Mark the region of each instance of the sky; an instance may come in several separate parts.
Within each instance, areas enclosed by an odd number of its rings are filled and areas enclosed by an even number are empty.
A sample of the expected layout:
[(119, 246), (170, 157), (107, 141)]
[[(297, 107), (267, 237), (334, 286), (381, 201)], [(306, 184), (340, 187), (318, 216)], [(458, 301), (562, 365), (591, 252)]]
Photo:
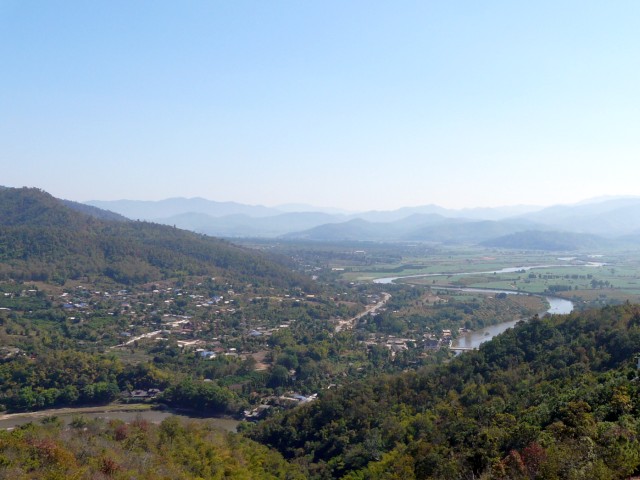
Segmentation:
[(450, 208), (571, 203), (602, 195), (640, 195), (640, 42), (638, 1), (428, 1), (161, 1), (62, 1), (0, 0), (0, 185), (39, 187), (58, 197), (79, 201), (127, 199), (156, 200), (173, 197), (192, 197), (273, 206), (289, 202), (353, 210), (389, 210), (405, 206), (436, 204)]

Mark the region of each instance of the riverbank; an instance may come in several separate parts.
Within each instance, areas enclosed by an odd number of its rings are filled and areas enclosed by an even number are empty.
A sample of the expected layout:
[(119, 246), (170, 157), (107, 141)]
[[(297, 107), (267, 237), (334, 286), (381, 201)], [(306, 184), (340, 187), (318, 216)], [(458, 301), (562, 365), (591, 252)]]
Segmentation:
[(525, 273), (531, 270), (540, 269), (565, 268), (573, 268), (582, 267), (595, 268), (605, 266), (609, 264), (602, 262), (588, 262), (577, 265), (573, 264), (544, 264), (524, 266), (506, 267), (494, 270), (466, 272), (454, 272), (456, 271), (433, 273), (419, 273), (390, 277), (374, 278), (372, 283), (383, 284), (388, 284), (400, 279), (413, 279), (431, 277), (445, 277), (462, 276), (485, 275), (496, 275), (506, 273)]
[[(513, 290), (476, 287), (461, 287), (453, 285), (433, 285), (431, 290), (444, 290), (464, 292), (486, 294), (527, 295), (535, 296), (544, 299), (550, 307), (545, 311), (539, 314), (567, 314), (572, 312), (574, 308), (573, 302), (567, 299), (544, 294), (524, 292), (520, 290)], [(468, 332), (454, 340), (451, 345), (451, 349), (463, 351), (463, 350), (476, 349), (481, 344), (512, 327), (518, 322), (526, 319), (519, 318), (491, 325), (481, 329)], [(443, 274), (423, 274), (419, 275), (413, 275), (381, 278), (374, 280), (374, 283), (383, 284), (389, 284), (401, 279), (443, 276)], [(489, 272), (480, 273), (513, 273), (521, 270), (525, 271), (533, 269), (550, 267), (553, 265), (537, 265), (526, 267), (511, 267)], [(457, 275), (472, 275), (471, 271), (454, 274)], [(588, 266), (601, 266), (605, 264), (594, 264)]]
[[(513, 327), (520, 321), (525, 321), (528, 319), (516, 319), (509, 321), (500, 323), (477, 330), (468, 332), (454, 340), (451, 345), (451, 350), (461, 350), (476, 349), (483, 343), (490, 340), (495, 336), (502, 333), (508, 329)], [(540, 312), (541, 315), (548, 314), (567, 314), (572, 312), (574, 307), (573, 302), (562, 298), (536, 295), (545, 299), (548, 303), (549, 307), (546, 311)], [(518, 294), (520, 293), (510, 291), (490, 290), (492, 291), (484, 290), (484, 293), (491, 293), (496, 292), (510, 294)], [(481, 289), (456, 289), (466, 291), (477, 291)]]

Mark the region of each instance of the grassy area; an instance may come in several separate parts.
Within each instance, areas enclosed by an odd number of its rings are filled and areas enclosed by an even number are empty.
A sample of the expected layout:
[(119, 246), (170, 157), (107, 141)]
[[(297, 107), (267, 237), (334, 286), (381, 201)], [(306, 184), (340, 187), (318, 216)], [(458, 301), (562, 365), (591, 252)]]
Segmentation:
[(107, 405), (84, 407), (74, 407), (50, 409), (33, 412), (25, 412), (4, 414), (0, 415), (0, 420), (5, 420), (11, 418), (43, 418), (51, 416), (67, 414), (72, 413), (76, 414), (101, 413), (127, 411), (127, 412), (146, 411), (152, 410), (157, 405), (139, 403), (133, 404), (112, 403)]
[[(465, 287), (516, 290), (537, 294), (551, 294), (588, 303), (617, 303), (627, 301), (640, 302), (640, 251), (619, 251), (605, 252), (600, 256), (556, 254), (547, 253), (500, 251), (486, 249), (457, 247), (422, 256), (405, 255), (400, 263), (376, 263), (366, 266), (347, 266), (342, 276), (344, 280), (366, 282), (381, 278), (426, 275), (430, 276), (400, 279), (399, 282), (431, 286), (450, 285)], [(550, 265), (544, 268), (523, 269), (515, 272), (497, 273), (483, 273), (497, 271), (507, 268), (528, 267)], [(589, 266), (586, 262), (601, 262), (606, 264), (599, 266)]]

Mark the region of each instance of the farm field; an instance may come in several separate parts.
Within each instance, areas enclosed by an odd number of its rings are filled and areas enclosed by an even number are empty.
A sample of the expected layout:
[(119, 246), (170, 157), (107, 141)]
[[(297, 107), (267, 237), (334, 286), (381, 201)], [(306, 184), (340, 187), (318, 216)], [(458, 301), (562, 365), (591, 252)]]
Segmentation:
[(390, 278), (395, 278), (394, 282), (426, 286), (450, 286), (518, 291), (526, 293), (551, 295), (573, 300), (578, 308), (598, 305), (640, 301), (640, 250), (585, 253), (576, 254), (539, 252), (517, 252), (502, 250), (458, 247), (433, 251), (421, 256), (412, 256), (405, 246), (402, 261), (391, 263), (375, 263), (369, 266), (343, 266), (342, 279), (355, 282), (388, 282)]

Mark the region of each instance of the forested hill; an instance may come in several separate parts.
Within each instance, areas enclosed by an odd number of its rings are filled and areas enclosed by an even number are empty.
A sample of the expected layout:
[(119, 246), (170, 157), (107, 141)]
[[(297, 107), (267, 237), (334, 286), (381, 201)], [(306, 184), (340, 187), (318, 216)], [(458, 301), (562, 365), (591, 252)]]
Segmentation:
[(640, 351), (640, 306), (623, 305), (599, 310), (531, 320), (483, 345), (480, 350), (460, 355), (447, 364), (351, 385), (325, 394), (321, 400), (290, 412), (274, 416), (256, 427), (250, 434), (253, 438), (278, 449), (286, 457), (309, 466), (311, 478), (385, 479), (446, 478), (518, 479), (557, 478), (622, 479), (640, 473), (640, 388), (634, 356)]
[(128, 424), (117, 420), (89, 419), (78, 415), (67, 428), (63, 426), (63, 421), (56, 417), (46, 417), (40, 425), (33, 423), (21, 426), (12, 431), (0, 430), (0, 478), (31, 479), (43, 479), (186, 480), (217, 479), (260, 480), (305, 480), (300, 467), (286, 463), (277, 453), (244, 438), (221, 431), (205, 422), (182, 422), (176, 417), (169, 417), (157, 426), (139, 417)]
[(88, 280), (104, 276), (122, 284), (128, 285), (184, 275), (222, 275), (229, 279), (269, 285), (307, 285), (308, 281), (292, 272), (281, 258), (277, 261), (258, 252), (237, 246), (225, 241), (153, 223), (128, 221), (95, 209), (83, 211), (38, 189), (28, 188), (0, 188), (0, 279), (63, 282), (68, 279)]

